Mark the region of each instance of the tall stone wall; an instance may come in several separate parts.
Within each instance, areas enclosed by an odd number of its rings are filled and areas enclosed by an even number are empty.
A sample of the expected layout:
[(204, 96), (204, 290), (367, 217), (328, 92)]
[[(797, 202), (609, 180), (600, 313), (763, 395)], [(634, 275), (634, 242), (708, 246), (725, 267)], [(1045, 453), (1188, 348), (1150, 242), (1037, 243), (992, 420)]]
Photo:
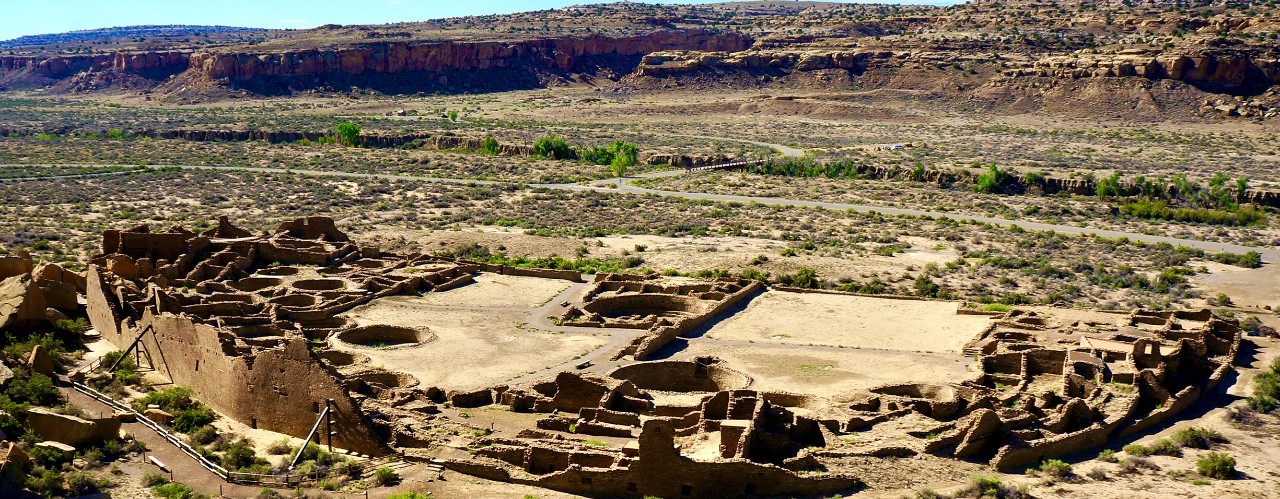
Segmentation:
[[(154, 367), (177, 385), (189, 386), (200, 400), (222, 414), (254, 427), (304, 438), (315, 422), (327, 399), (332, 399), (335, 426), (334, 445), (365, 454), (384, 455), (390, 449), (375, 436), (367, 420), (335, 376), (318, 358), (314, 358), (304, 338), (286, 339), (281, 346), (252, 353), (240, 351), (229, 336), (221, 336), (217, 328), (180, 316), (169, 314), (154, 316), (148, 311), (139, 323), (138, 332), (150, 324), (154, 333), (144, 335), (140, 347)], [(123, 350), (132, 339), (130, 330), (112, 341)]]

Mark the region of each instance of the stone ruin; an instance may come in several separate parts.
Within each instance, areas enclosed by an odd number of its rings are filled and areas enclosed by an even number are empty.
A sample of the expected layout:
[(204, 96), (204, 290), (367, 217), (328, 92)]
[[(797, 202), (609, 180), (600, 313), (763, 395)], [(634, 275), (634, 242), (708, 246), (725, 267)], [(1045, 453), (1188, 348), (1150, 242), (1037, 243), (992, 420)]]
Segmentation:
[[(420, 385), (411, 375), (372, 368), (360, 354), (333, 348), (333, 342), (404, 349), (433, 339), (430, 327), (355, 325), (336, 314), (383, 297), (445, 291), (469, 283), (481, 272), (582, 281), (578, 272), (521, 269), (416, 255), (400, 256), (356, 246), (325, 217), (287, 222), (270, 234), (255, 236), (224, 221), (202, 234), (176, 228), (157, 233), (144, 226), (104, 234), (103, 252), (89, 268), (85, 289), (91, 322), (104, 338), (123, 350), (137, 338), (148, 364), (177, 384), (191, 386), (197, 397), (224, 415), (252, 426), (300, 437), (306, 435), (326, 400), (334, 400), (335, 446), (374, 456), (397, 452), (409, 459), (439, 459), (452, 470), (493, 480), (532, 485), (581, 495), (688, 497), (813, 494), (860, 489), (862, 480), (841, 470), (841, 459), (925, 454), (986, 462), (1002, 470), (1105, 444), (1110, 439), (1142, 431), (1188, 407), (1230, 371), (1242, 336), (1236, 323), (1204, 311), (1108, 313), (1063, 310), (1046, 313), (1018, 310), (999, 316), (964, 348), (977, 368), (970, 379), (959, 382), (928, 381), (876, 387), (831, 398), (753, 389), (755, 380), (714, 357), (652, 361), (667, 344), (758, 294), (765, 285), (752, 280), (674, 281), (623, 275), (597, 275), (581, 299), (556, 317), (561, 325), (640, 330), (612, 356), (617, 365), (606, 372), (564, 370), (549, 378), (462, 392)], [(536, 416), (536, 422), (513, 436), (477, 433), (468, 445), (440, 445), (437, 428), (468, 425), (454, 410), (495, 405)], [(577, 439), (586, 436), (612, 439), (620, 445), (603, 447)], [(875, 438), (844, 439), (864, 432)]]

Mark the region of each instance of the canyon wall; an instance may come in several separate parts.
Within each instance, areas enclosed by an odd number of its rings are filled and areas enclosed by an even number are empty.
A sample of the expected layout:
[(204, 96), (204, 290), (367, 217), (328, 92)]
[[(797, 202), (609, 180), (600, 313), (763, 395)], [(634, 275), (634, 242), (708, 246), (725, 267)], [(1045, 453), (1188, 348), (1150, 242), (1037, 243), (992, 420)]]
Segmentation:
[(719, 33), (695, 30), (657, 32), (627, 37), (611, 37), (601, 36), (552, 38), (517, 41), (486, 41), (478, 42), (448, 41), (424, 43), (412, 42), (392, 42), (340, 48), (309, 49), (276, 53), (199, 52), (191, 56), (191, 70), (210, 79), (240, 81), (266, 76), (292, 77), (330, 73), (395, 73), (399, 72), (461, 70), (468, 71), (519, 67), (532, 64), (551, 70), (570, 71), (576, 68), (580, 58), (596, 56), (641, 56), (652, 52), (668, 50), (733, 51), (745, 50), (754, 42), (751, 38), (735, 33)]
[(29, 71), (35, 75), (53, 78), (59, 78), (85, 71), (100, 71), (113, 70), (133, 72), (139, 72), (147, 70), (184, 70), (188, 67), (191, 51), (149, 51), (147, 52), (118, 52), (106, 54), (80, 55), (66, 55), (0, 56), (0, 71)]

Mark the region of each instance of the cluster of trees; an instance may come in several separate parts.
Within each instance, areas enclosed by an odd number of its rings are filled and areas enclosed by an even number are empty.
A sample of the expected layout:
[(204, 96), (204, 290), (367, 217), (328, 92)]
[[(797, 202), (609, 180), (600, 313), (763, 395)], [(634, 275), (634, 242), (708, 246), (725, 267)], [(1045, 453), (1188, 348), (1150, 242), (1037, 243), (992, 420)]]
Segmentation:
[(553, 133), (549, 133), (536, 141), (533, 146), (535, 155), (546, 159), (567, 160), (580, 160), (585, 162), (609, 167), (614, 174), (619, 177), (625, 177), (627, 172), (628, 168), (637, 164), (639, 151), (638, 146), (619, 140), (605, 146), (595, 146), (583, 148), (573, 147), (562, 137)]

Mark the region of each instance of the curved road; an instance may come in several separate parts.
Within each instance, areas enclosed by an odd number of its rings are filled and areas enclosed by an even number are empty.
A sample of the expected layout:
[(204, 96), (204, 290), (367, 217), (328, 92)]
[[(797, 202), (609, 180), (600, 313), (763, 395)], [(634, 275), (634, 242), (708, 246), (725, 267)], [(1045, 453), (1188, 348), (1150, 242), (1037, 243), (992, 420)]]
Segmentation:
[[(1147, 243), (1166, 243), (1210, 251), (1241, 253), (1252, 251), (1259, 252), (1267, 263), (1280, 262), (1280, 249), (1248, 246), (1236, 244), (1188, 239), (1129, 232), (980, 216), (911, 209), (854, 204), (765, 197), (716, 194), (652, 189), (634, 186), (631, 182), (638, 179), (679, 175), (686, 173), (681, 170), (662, 171), (643, 175), (620, 182), (616, 179), (599, 180), (583, 184), (522, 184), (514, 182), (386, 174), (359, 173), (336, 171), (306, 170), (262, 167), (179, 165), (146, 165), (154, 169), (173, 167), (196, 170), (233, 170), (268, 173), (294, 173), (303, 175), (431, 182), (467, 185), (526, 185), (531, 187), (570, 191), (589, 191), (615, 193), (649, 194), (710, 201), (752, 203), (776, 206), (802, 207), (892, 215), (925, 216), (963, 221), (968, 220), (1006, 227), (1016, 226), (1026, 229), (1081, 235), (1091, 234), (1111, 238), (1126, 238)], [(785, 146), (742, 139), (699, 136), (688, 137), (742, 142), (773, 148), (788, 157), (802, 157), (805, 151)], [(121, 174), (121, 172), (18, 179), (4, 179), (10, 181), (79, 178)], [(60, 166), (56, 165), (0, 165), (5, 166)], [(116, 166), (112, 165), (66, 165), (71, 166)]]

